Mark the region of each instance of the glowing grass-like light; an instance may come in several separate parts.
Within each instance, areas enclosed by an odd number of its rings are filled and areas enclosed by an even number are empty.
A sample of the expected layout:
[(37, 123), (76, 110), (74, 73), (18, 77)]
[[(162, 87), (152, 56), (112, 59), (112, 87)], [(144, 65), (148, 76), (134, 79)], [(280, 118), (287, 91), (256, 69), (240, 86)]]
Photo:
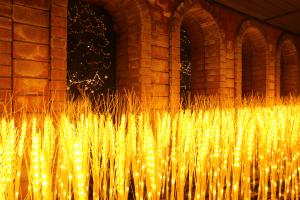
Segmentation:
[[(38, 199), (146, 199), (272, 199), (299, 199), (300, 173), (300, 107), (297, 101), (270, 106), (264, 106), (253, 101), (249, 104), (234, 107), (226, 106), (208, 106), (203, 108), (181, 109), (175, 112), (152, 110), (134, 110), (133, 104), (128, 106), (128, 111), (122, 107), (123, 113), (111, 112), (107, 110), (97, 113), (86, 107), (79, 112), (75, 106), (55, 117), (48, 115), (30, 118), (23, 118), (17, 123), (12, 119), (8, 117), (1, 119), (0, 152), (0, 199), (15, 199), (19, 198)], [(28, 187), (28, 193), (20, 193)], [(24, 178), (28, 179), (28, 183), (24, 182)]]

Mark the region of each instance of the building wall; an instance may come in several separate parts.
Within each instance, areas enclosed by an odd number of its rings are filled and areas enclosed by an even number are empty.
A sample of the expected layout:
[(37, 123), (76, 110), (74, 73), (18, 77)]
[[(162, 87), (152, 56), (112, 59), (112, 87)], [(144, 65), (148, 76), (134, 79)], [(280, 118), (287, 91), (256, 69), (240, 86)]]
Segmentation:
[[(10, 94), (12, 93), (12, 77), (11, 79), (12, 73), (12, 18), (12, 6), (10, 1), (7, 1), (3, 0), (5, 1), (0, 1), (1, 2), (0, 7), (0, 96), (1, 102), (8, 99)], [(6, 108), (1, 108), (4, 109), (8, 109)]]
[[(281, 30), (211, 2), (203, 0), (194, 1), (148, 0), (87, 0), (93, 3), (103, 6), (113, 17), (116, 27), (118, 47), (117, 58), (117, 86), (118, 90), (133, 89), (140, 97), (153, 97), (161, 106), (178, 105), (180, 94), (180, 29), (181, 25), (187, 28), (192, 41), (192, 60), (194, 64), (192, 80), (194, 92), (210, 95), (217, 95), (228, 98), (240, 98), (247, 87), (243, 83), (243, 60), (242, 56), (243, 50), (247, 46), (253, 47), (256, 59), (252, 60), (246, 52), (245, 59), (255, 63), (250, 75), (244, 73), (244, 80), (253, 78), (254, 89), (259, 87), (259, 93), (268, 98), (273, 98), (291, 92), (298, 95), (299, 89), (299, 75), (298, 64), (300, 37)], [(33, 107), (44, 108), (51, 99), (53, 109), (59, 109), (66, 99), (66, 82), (67, 10), (68, 0), (0, 0), (0, 98), (2, 102), (9, 100), (10, 95), (13, 95), (12, 108), (16, 111), (27, 105), (29, 110)], [(281, 62), (283, 67), (288, 69), (282, 71)], [(245, 66), (244, 72), (250, 70)], [(285, 92), (279, 92), (282, 87)], [(292, 80), (288, 81), (290, 75)]]

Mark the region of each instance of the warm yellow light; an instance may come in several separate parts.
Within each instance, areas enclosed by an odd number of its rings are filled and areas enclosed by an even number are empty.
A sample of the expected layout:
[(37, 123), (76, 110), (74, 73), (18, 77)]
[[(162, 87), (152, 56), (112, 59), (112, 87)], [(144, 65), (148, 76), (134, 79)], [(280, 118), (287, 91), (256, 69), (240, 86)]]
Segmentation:
[(92, 195), (93, 199), (128, 199), (130, 193), (130, 198), (143, 199), (273, 199), (285, 198), (290, 199), (299, 199), (300, 169), (300, 106), (296, 103), (279, 104), (274, 106), (263, 106), (254, 102), (251, 104), (234, 107), (218, 107), (210, 106), (201, 108), (181, 110), (172, 113), (167, 111), (145, 110), (133, 111), (133, 105), (127, 107), (132, 110), (121, 113), (111, 113), (107, 111), (96, 113), (87, 108), (83, 112), (67, 111), (58, 117), (43, 116), (39, 115), (32, 118), (23, 118), (18, 124), (8, 117), (1, 119), (0, 128), (0, 199), (9, 199), (24, 198), (24, 194), (20, 193), (22, 185), (20, 178), (28, 174), (28, 199), (89, 199)]

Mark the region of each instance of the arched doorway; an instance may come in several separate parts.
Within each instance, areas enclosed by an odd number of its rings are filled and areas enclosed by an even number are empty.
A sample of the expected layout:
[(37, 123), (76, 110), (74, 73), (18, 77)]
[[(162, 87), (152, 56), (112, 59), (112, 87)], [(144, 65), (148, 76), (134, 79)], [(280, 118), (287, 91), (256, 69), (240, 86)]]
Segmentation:
[(278, 61), (279, 73), (280, 79), (279, 77), (280, 85), (280, 96), (283, 97), (291, 95), (297, 95), (299, 92), (299, 74), (298, 55), (297, 50), (295, 45), (292, 39), (288, 39), (286, 38), (281, 40), (281, 43), (279, 47), (279, 52)]
[[(199, 95), (216, 95), (220, 93), (220, 72), (223, 65), (221, 59), (222, 55), (225, 54), (223, 42), (224, 38), (222, 36), (220, 28), (214, 17), (199, 3), (188, 3), (186, 2), (179, 5), (177, 10), (174, 14), (171, 25), (171, 37), (170, 60), (171, 60), (170, 67), (170, 96), (171, 105), (178, 105), (179, 97), (183, 92), (179, 90), (188, 86), (192, 96)], [(185, 60), (183, 60), (182, 48), (186, 48), (187, 46), (190, 52), (190, 56), (185, 56), (190, 59), (189, 64), (187, 65)], [(187, 68), (190, 72), (190, 78), (181, 72), (186, 72)], [(182, 42), (183, 38), (188, 38), (188, 42), (184, 43)], [(183, 79), (191, 82), (189, 83), (184, 83)], [(187, 67), (190, 64), (189, 69)]]
[(248, 21), (243, 24), (239, 34), (236, 41), (235, 53), (235, 57), (236, 95), (238, 97), (245, 97), (256, 96), (265, 97), (267, 89), (267, 76), (268, 50), (268, 46), (266, 40), (264, 36), (258, 27)]

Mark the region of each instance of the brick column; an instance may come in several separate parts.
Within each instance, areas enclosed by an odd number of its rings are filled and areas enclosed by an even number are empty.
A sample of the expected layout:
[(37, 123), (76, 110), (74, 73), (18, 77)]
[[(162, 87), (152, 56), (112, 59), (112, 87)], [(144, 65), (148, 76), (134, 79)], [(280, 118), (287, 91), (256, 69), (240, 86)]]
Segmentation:
[(266, 96), (267, 100), (272, 101), (274, 100), (276, 95), (275, 86), (275, 49), (273, 45), (269, 43), (268, 42), (266, 56), (267, 61), (266, 72)]
[[(12, 12), (12, 7), (11, 0), (0, 0), (0, 99), (1, 105), (4, 101), (5, 102), (10, 99), (10, 97), (12, 90), (12, 61), (11, 57), (12, 51), (12, 18), (11, 20)], [(10, 110), (11, 105), (7, 107), (9, 108), (3, 108)], [(3, 107), (2, 108), (1, 106), (0, 111), (2, 111)]]
[(51, 63), (49, 80), (50, 82), (50, 93), (52, 104), (52, 108), (51, 106), (52, 111), (57, 111), (61, 110), (61, 109), (64, 104), (66, 100), (66, 84), (67, 74), (66, 76), (67, 70), (67, 0), (52, 0), (51, 5), (51, 20), (50, 35), (51, 41), (50, 45)]
[[(157, 102), (156, 107), (167, 107), (169, 99), (169, 68), (168, 64), (169, 58), (169, 18), (166, 12), (161, 9), (153, 9), (151, 13), (152, 17), (152, 43), (151, 45), (152, 51), (151, 55), (152, 59), (151, 82), (153, 95), (153, 101)], [(162, 7), (165, 5), (159, 5)]]
[(226, 81), (222, 84), (224, 84), (224, 86), (222, 89), (222, 96), (226, 98), (232, 98), (232, 100), (235, 96), (235, 91), (234, 72), (234, 50), (233, 41), (229, 40), (227, 40), (226, 45), (226, 67), (221, 73), (221, 78), (225, 76), (226, 77)]

